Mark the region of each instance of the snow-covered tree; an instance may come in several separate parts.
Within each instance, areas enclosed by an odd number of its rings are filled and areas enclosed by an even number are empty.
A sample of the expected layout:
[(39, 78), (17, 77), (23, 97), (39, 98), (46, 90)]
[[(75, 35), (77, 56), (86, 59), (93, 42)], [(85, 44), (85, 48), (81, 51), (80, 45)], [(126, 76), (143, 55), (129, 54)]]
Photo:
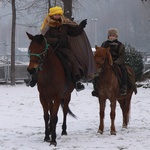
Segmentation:
[(135, 73), (136, 81), (138, 81), (141, 77), (143, 73), (144, 65), (143, 61), (143, 57), (141, 53), (142, 52), (140, 52), (136, 50), (135, 49), (135, 48), (130, 45), (127, 45), (126, 48), (126, 64), (127, 64), (132, 67)]

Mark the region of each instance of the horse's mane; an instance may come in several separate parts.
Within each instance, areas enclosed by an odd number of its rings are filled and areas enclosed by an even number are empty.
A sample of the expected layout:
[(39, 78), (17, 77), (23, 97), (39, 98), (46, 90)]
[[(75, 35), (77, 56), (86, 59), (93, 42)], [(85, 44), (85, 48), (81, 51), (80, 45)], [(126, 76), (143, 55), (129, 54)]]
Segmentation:
[[(108, 48), (100, 47), (99, 48), (96, 44), (95, 48), (96, 50), (94, 54), (94, 58), (96, 59), (96, 57), (101, 58), (107, 58), (108, 61), (111, 66), (113, 65), (113, 62), (112, 57), (109, 50), (109, 46)], [(103, 60), (101, 59), (102, 62), (98, 62), (101, 63), (103, 62), (104, 64)], [(100, 61), (99, 59), (98, 61)]]

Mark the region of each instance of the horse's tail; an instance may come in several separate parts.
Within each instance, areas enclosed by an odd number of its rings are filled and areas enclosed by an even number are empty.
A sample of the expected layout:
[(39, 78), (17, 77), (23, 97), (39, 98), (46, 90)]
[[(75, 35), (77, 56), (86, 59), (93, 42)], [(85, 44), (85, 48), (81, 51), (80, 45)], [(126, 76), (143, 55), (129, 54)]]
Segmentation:
[(68, 112), (73, 118), (77, 119), (76, 115), (71, 111), (69, 107), (68, 108)]
[[(68, 107), (68, 112), (72, 117), (76, 119), (77, 118), (75, 114), (70, 110), (69, 105)], [(62, 99), (61, 102), (61, 106), (63, 110), (64, 107), (64, 100)]]
[(128, 75), (127, 73), (128, 77), (128, 81), (135, 94), (137, 94), (137, 88), (135, 82), (136, 82), (135, 79), (135, 73), (133, 69), (129, 66), (127, 66), (127, 71)]

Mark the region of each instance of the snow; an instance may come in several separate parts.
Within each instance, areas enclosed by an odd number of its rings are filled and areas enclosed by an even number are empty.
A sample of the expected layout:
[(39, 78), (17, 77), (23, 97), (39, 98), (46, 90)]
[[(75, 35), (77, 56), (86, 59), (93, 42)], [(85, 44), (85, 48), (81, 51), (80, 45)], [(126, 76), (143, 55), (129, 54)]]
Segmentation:
[(15, 85), (17, 86), (4, 85), (0, 85), (0, 150), (51, 150), (88, 150), (128, 150), (150, 150), (150, 141), (149, 143), (150, 135), (150, 99), (149, 101), (150, 94), (150, 90), (143, 88), (138, 88), (138, 94), (136, 95), (133, 94), (131, 106), (131, 114), (130, 123), (127, 129), (122, 129), (122, 116), (120, 108), (117, 102), (116, 115), (116, 119), (115, 123), (116, 125), (117, 135), (110, 135), (110, 119), (109, 114), (110, 112), (109, 101), (107, 101), (106, 109), (105, 114), (105, 129), (103, 135), (97, 133), (98, 128), (99, 124), (99, 104), (97, 98), (91, 96), (92, 86), (90, 82), (87, 86), (85, 83), (86, 89), (83, 91), (77, 92), (73, 90), (72, 96), (72, 100), (70, 103), (70, 109), (74, 112), (77, 117), (77, 120), (68, 115), (67, 124), (67, 128), (68, 136), (61, 136), (62, 115), (62, 111), (63, 110), (59, 109), (58, 118), (59, 118), (57, 126), (57, 147), (49, 146), (49, 143), (43, 142), (44, 136), (44, 129), (43, 112), (38, 96), (38, 92), (36, 87), (33, 88), (27, 87), (23, 84)]

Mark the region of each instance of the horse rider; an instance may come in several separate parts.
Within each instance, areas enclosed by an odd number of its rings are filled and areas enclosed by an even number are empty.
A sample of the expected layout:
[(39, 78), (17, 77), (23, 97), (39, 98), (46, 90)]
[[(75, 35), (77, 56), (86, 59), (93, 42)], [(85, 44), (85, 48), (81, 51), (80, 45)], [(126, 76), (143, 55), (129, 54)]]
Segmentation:
[[(119, 41), (118, 39), (119, 33), (117, 29), (115, 28), (112, 28), (108, 29), (108, 40), (106, 40), (106, 41), (102, 43), (101, 47), (107, 48), (110, 47), (110, 52), (112, 56), (114, 65), (120, 66), (118, 67), (120, 68), (122, 75), (121, 79), (120, 94), (122, 95), (126, 95), (127, 89), (127, 71), (125, 65), (125, 48), (124, 44)], [(94, 81), (94, 90), (92, 91), (92, 95), (94, 96), (98, 96), (97, 90), (96, 83), (98, 79), (97, 76)]]
[[(82, 21), (79, 25), (76, 23), (63, 16), (64, 11), (63, 10), (61, 7), (57, 6), (56, 6), (49, 9), (49, 12), (45, 18), (43, 23), (41, 27), (41, 33), (43, 36), (51, 38), (53, 42), (51, 43), (51, 47), (64, 56), (71, 64), (71, 73), (73, 77), (73, 82), (74, 80), (75, 86), (77, 91), (80, 91), (86, 88), (84, 86), (80, 81), (84, 74), (84, 69), (78, 65), (79, 63), (79, 59), (78, 58), (80, 57), (77, 51), (75, 50), (78, 48), (73, 48), (78, 45), (82, 42), (78, 42), (71, 47), (70, 45), (72, 45), (73, 41), (75, 41), (75, 38), (73, 38), (73, 40), (68, 40), (72, 37), (78, 37), (82, 40), (85, 41), (89, 39), (85, 39), (82, 35), (81, 39), (79, 36), (84, 32), (84, 29), (87, 23), (87, 21), (86, 19)], [(36, 78), (34, 77), (33, 76), (32, 81), (25, 81), (28, 86), (29, 84), (32, 88), (36, 83)], [(92, 58), (93, 60), (91, 61), (94, 61), (93, 56), (90, 56), (90, 60)], [(83, 61), (84, 57), (83, 56), (80, 60), (82, 60)], [(79, 49), (84, 49), (82, 48), (81, 48)], [(82, 62), (81, 62), (80, 64), (82, 64)]]

